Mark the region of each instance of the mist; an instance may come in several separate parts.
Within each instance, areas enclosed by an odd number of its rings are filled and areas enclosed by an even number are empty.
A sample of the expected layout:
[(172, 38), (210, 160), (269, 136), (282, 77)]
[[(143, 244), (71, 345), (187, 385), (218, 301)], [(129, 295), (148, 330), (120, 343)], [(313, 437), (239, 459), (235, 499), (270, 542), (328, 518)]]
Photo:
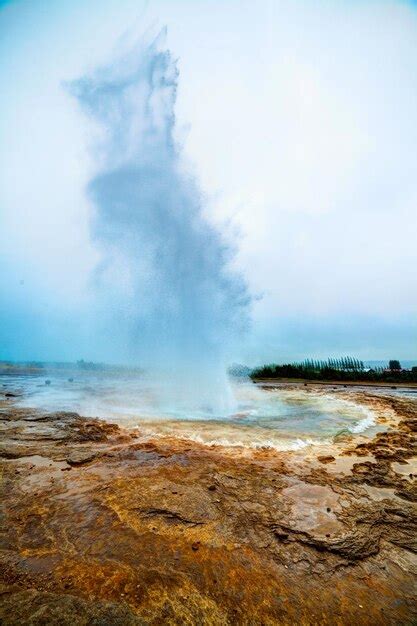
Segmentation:
[(175, 61), (164, 43), (165, 35), (164, 30), (150, 43), (141, 40), (89, 75), (72, 82), (69, 87), (85, 112), (96, 124), (94, 152), (98, 170), (88, 185), (88, 193), (93, 205), (92, 236), (101, 254), (94, 281), (98, 304), (96, 311), (105, 337), (110, 336), (123, 348), (125, 360), (170, 375), (185, 395), (202, 379), (201, 388), (208, 386), (216, 404), (225, 399), (226, 373), (231, 348), (247, 324), (250, 299), (243, 279), (228, 268), (231, 252), (218, 231), (204, 218), (201, 195), (197, 183), (182, 166), (180, 148), (174, 139), (175, 107), (178, 72)]

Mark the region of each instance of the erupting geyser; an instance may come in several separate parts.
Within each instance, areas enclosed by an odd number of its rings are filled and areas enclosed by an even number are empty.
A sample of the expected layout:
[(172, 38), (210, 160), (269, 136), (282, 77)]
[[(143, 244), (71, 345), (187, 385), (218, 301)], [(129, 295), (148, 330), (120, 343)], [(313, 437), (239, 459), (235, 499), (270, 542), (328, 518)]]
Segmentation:
[(230, 394), (227, 383), (226, 366), (232, 344), (246, 322), (249, 298), (244, 281), (228, 270), (230, 250), (218, 232), (203, 216), (201, 195), (195, 181), (185, 171), (181, 161), (180, 149), (175, 139), (175, 106), (178, 71), (170, 52), (163, 48), (164, 32), (149, 45), (141, 42), (109, 64), (73, 82), (70, 87), (82, 106), (98, 125), (100, 132), (97, 147), (97, 171), (88, 188), (95, 207), (92, 231), (102, 255), (97, 274), (98, 293), (106, 319), (109, 340), (122, 343), (130, 360), (145, 365), (165, 381), (165, 397), (174, 402), (222, 412), (230, 410)]

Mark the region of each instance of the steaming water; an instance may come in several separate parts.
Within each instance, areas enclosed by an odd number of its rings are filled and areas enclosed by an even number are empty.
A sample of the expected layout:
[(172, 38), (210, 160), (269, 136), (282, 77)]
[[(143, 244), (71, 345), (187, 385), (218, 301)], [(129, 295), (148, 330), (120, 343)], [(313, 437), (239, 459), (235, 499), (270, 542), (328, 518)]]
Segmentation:
[[(105, 418), (128, 427), (138, 427), (145, 436), (175, 436), (211, 445), (242, 446), (251, 448), (268, 447), (279, 449), (295, 449), (328, 441), (340, 431), (347, 430), (353, 433), (365, 432), (374, 427), (375, 421), (372, 413), (364, 407), (347, 400), (329, 395), (308, 393), (302, 389), (266, 391), (250, 382), (231, 382), (237, 408), (233, 413), (215, 413), (210, 405), (197, 404), (190, 410), (189, 395), (183, 405), (167, 402), (166, 381), (157, 383), (153, 377), (117, 371), (93, 372), (86, 371), (64, 372), (48, 371), (49, 386), (45, 384), (46, 376), (6, 376), (1, 381), (14, 389), (20, 388), (22, 395), (18, 400), (19, 405), (34, 407), (49, 411), (75, 411), (85, 416)], [(203, 392), (198, 390), (195, 397), (204, 397)]]

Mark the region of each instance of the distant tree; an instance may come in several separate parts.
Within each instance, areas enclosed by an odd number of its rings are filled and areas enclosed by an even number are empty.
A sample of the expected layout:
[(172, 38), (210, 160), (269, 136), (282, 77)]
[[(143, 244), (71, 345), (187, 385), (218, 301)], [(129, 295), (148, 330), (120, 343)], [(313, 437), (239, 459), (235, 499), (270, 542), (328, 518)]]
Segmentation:
[[(343, 357), (339, 359), (329, 359), (322, 361), (315, 359), (306, 359), (302, 362), (282, 364), (278, 365), (273, 363), (257, 368), (251, 372), (251, 378), (284, 378), (305, 379), (329, 381), (359, 381), (400, 383), (417, 382), (417, 366), (412, 367), (411, 370), (402, 370), (399, 360), (393, 360), (389, 362), (390, 371), (386, 367), (376, 366), (365, 370), (363, 362), (353, 357)], [(87, 368), (99, 368), (101, 365), (80, 361)]]
[(402, 369), (399, 360), (390, 360), (389, 363), (389, 369), (392, 371), (397, 371)]

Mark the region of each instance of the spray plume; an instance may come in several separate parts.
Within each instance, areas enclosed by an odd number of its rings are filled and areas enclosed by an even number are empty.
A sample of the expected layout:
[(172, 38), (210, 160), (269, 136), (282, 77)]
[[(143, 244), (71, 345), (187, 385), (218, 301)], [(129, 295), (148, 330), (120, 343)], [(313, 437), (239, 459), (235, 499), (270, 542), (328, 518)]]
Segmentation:
[(129, 359), (145, 365), (172, 382), (169, 392), (177, 400), (205, 405), (216, 411), (228, 410), (230, 401), (225, 371), (230, 349), (247, 321), (249, 298), (244, 281), (229, 270), (230, 250), (218, 232), (203, 215), (201, 194), (193, 178), (184, 171), (179, 146), (175, 140), (175, 107), (178, 73), (175, 60), (164, 46), (164, 32), (148, 45), (142, 41), (106, 66), (71, 83), (72, 92), (100, 130), (96, 151), (97, 171), (89, 186), (89, 193), (95, 207), (91, 233), (102, 254), (97, 284), (106, 315), (107, 333), (125, 346)]

